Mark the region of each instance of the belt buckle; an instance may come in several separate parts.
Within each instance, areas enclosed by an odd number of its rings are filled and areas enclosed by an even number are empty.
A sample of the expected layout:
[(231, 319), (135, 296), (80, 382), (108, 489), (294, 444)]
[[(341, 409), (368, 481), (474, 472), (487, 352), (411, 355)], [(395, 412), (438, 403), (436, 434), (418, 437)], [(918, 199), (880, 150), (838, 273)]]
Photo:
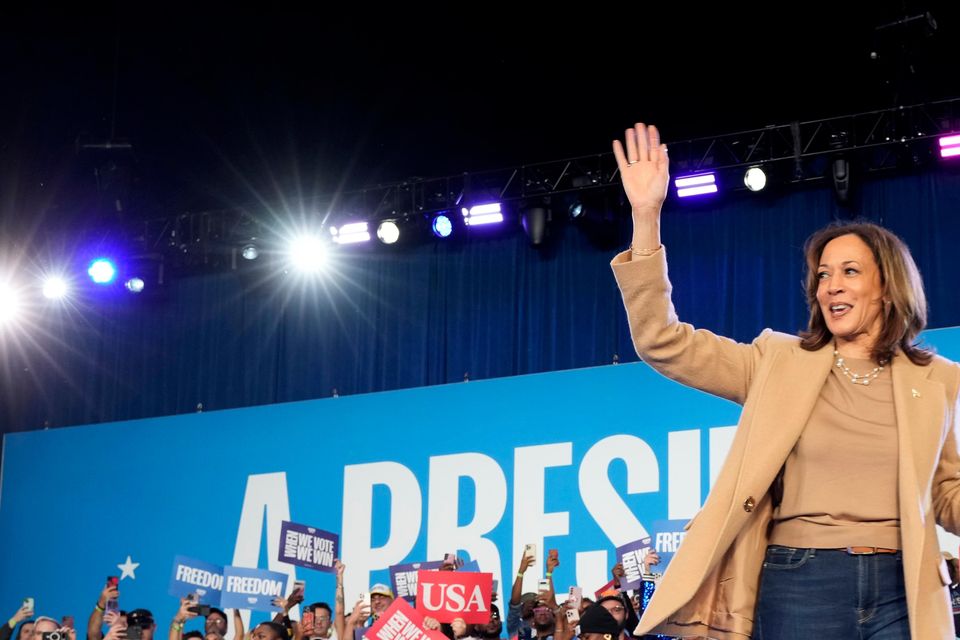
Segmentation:
[[(863, 547), (859, 546), (855, 547), (849, 546), (845, 549), (849, 556), (850, 555), (858, 556), (861, 555), (874, 555), (878, 553), (878, 547)], [(866, 549), (865, 551), (861, 551), (858, 549)]]

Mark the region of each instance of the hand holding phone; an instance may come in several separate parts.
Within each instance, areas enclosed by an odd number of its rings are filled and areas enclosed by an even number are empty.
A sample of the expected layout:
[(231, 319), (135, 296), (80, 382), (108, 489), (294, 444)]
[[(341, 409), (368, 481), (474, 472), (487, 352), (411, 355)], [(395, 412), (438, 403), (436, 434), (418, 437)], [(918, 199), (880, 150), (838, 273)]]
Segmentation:
[(118, 594), (119, 576), (107, 576), (104, 594), (100, 597), (105, 597), (104, 612), (105, 613), (110, 611), (119, 612)]
[(303, 612), (301, 616), (301, 625), (303, 632), (306, 637), (310, 637), (313, 633), (314, 624), (315, 624), (314, 612), (309, 610)]

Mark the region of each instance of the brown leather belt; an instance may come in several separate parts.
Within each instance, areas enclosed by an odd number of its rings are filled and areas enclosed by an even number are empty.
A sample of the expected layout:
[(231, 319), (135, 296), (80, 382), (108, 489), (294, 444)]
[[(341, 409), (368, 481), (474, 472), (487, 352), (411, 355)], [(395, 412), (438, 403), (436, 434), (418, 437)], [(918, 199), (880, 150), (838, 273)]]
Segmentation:
[(886, 554), (894, 554), (900, 551), (897, 549), (884, 548), (864, 546), (852, 546), (841, 549), (850, 555), (863, 555)]

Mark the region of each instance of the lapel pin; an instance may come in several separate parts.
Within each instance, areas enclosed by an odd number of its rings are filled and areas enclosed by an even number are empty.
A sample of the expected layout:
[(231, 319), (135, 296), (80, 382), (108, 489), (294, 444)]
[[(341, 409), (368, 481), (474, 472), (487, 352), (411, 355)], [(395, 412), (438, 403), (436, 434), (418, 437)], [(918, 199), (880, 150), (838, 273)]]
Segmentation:
[(911, 389), (912, 395), (915, 398), (920, 398), (921, 396), (920, 392), (919, 391), (915, 389)]

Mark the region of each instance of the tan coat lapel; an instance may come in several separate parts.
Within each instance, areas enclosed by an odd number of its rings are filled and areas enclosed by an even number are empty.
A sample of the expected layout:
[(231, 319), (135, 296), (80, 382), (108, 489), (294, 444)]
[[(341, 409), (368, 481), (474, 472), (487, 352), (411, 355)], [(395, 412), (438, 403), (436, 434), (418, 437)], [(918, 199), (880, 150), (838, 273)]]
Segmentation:
[(926, 540), (924, 514), (929, 511), (929, 486), (939, 454), (944, 420), (944, 385), (927, 379), (932, 367), (919, 367), (900, 354), (893, 361), (891, 367), (898, 432), (899, 455), (898, 486), (905, 582), (908, 605), (911, 611), (917, 611), (919, 595), (920, 575)]

